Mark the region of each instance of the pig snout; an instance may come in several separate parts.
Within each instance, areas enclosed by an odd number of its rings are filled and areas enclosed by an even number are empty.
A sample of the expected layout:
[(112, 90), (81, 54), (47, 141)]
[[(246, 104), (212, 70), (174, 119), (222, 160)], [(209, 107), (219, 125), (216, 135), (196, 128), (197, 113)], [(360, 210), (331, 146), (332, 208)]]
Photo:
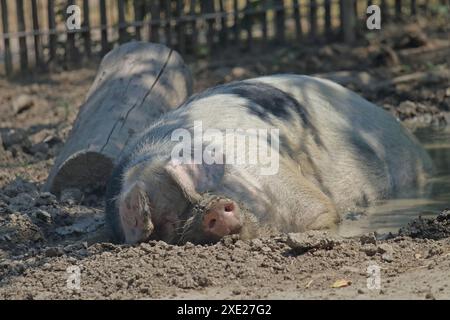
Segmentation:
[(240, 219), (240, 214), (238, 205), (233, 201), (222, 199), (213, 204), (206, 212), (203, 219), (203, 229), (205, 233), (212, 236), (216, 238), (221, 238), (228, 235), (239, 233), (242, 227)]

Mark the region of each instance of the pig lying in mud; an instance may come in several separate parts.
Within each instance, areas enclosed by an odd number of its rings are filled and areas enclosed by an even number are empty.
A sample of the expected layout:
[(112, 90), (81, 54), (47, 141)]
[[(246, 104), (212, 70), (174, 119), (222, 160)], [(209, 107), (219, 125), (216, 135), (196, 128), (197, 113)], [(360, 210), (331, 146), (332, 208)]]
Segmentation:
[[(333, 82), (307, 76), (289, 75), (275, 75), (217, 86), (192, 97), (177, 109), (165, 115), (145, 131), (120, 161), (108, 183), (106, 209), (107, 222), (117, 242), (135, 243), (152, 239), (175, 243), (211, 243), (233, 233), (245, 238), (254, 237), (266, 229), (284, 232), (299, 232), (311, 229), (333, 228), (338, 223), (343, 212), (420, 187), (432, 170), (431, 160), (412, 135), (391, 115), (354, 93)], [(261, 149), (267, 154), (273, 154), (272, 163), (257, 161), (235, 161), (234, 154), (244, 151), (244, 160)], [(244, 143), (223, 147), (227, 132), (237, 132), (234, 137)], [(194, 136), (200, 129), (214, 134), (202, 139)], [(181, 139), (187, 144), (189, 134), (192, 138), (187, 148), (180, 148)], [(262, 139), (251, 139), (251, 133), (264, 133)]]

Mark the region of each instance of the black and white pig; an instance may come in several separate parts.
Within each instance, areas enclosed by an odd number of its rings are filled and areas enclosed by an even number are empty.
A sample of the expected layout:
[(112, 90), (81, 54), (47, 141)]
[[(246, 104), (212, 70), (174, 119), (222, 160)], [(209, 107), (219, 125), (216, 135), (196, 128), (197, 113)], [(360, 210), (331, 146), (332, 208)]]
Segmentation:
[[(243, 237), (254, 237), (265, 228), (286, 232), (299, 232), (311, 229), (333, 228), (339, 221), (342, 213), (422, 186), (432, 170), (431, 159), (412, 135), (391, 115), (358, 95), (331, 81), (301, 75), (276, 75), (235, 82), (215, 87), (193, 96), (177, 109), (168, 113), (142, 133), (137, 142), (129, 149), (114, 171), (107, 188), (106, 213), (107, 222), (116, 241), (130, 243), (156, 239), (172, 243), (209, 243), (231, 234), (239, 234)], [(244, 139), (245, 143), (235, 147), (234, 153), (244, 150), (247, 156), (262, 146), (254, 141), (266, 141), (266, 152), (279, 155), (272, 174), (263, 173), (261, 161), (233, 161), (231, 147), (220, 148), (218, 142), (200, 140), (200, 154), (210, 155), (209, 162), (174, 158), (174, 153), (184, 157), (187, 149), (179, 150), (181, 138), (173, 133), (181, 129), (195, 137), (191, 141), (199, 141), (195, 134), (200, 125), (203, 132), (212, 129), (225, 136), (232, 129), (242, 135), (259, 130), (270, 130), (279, 134), (259, 140)], [(199, 151), (193, 145), (192, 154)]]

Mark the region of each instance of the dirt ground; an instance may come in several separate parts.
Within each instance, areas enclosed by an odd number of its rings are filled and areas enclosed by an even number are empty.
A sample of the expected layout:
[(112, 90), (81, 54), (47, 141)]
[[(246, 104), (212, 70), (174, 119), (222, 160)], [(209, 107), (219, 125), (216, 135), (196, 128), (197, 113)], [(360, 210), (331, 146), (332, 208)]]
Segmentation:
[[(158, 241), (132, 246), (110, 244), (104, 230), (102, 194), (83, 195), (79, 190), (66, 190), (59, 199), (41, 190), (55, 157), (64, 142), (96, 72), (96, 64), (88, 64), (84, 68), (41, 75), (37, 74), (11, 80), (0, 79), (0, 299), (130, 299), (176, 298), (235, 299), (262, 298), (381, 299), (450, 299), (450, 212), (443, 207), (433, 220), (416, 219), (395, 234), (369, 234), (353, 238), (342, 238), (332, 234), (320, 232), (301, 234), (276, 234), (262, 238), (244, 241), (234, 237), (225, 238), (218, 244), (207, 246), (172, 246)], [(395, 26), (385, 28), (378, 34), (368, 34), (355, 48), (337, 44), (322, 46), (275, 48), (259, 54), (243, 53), (241, 59), (226, 53), (221, 59), (196, 61), (190, 64), (198, 91), (215, 84), (266, 74), (281, 73), (320, 74), (346, 70), (371, 80), (367, 82), (352, 79), (346, 85), (392, 113), (412, 129), (422, 126), (442, 127), (450, 124), (450, 48), (448, 22), (437, 19), (431, 23), (422, 21), (399, 28)], [(385, 82), (393, 79), (401, 79), (395, 84)], [(422, 75), (405, 81), (411, 74)]]

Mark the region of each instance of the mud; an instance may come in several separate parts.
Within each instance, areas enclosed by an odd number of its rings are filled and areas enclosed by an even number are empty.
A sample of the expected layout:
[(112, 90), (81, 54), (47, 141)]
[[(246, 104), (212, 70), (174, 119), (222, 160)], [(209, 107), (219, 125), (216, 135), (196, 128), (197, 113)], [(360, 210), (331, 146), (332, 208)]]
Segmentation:
[[(96, 72), (96, 64), (81, 69), (9, 80), (0, 79), (0, 213), (0, 299), (99, 299), (207, 298), (228, 299), (266, 298), (383, 299), (401, 298), (446, 299), (450, 298), (450, 217), (444, 206), (434, 219), (415, 219), (396, 234), (367, 234), (359, 237), (343, 238), (331, 233), (315, 232), (303, 234), (275, 234), (252, 240), (242, 240), (229, 236), (213, 246), (172, 246), (158, 241), (132, 246), (110, 244), (105, 233), (103, 214), (103, 195), (89, 192), (85, 195), (79, 190), (68, 190), (61, 199), (40, 191), (55, 157), (64, 142)], [(285, 72), (308, 74), (345, 70), (365, 71), (383, 80), (417, 71), (424, 71), (436, 68), (450, 69), (448, 58), (439, 55), (422, 57), (418, 54), (412, 63), (402, 60), (401, 50), (427, 46), (446, 38), (445, 28), (437, 20), (414, 36), (400, 28), (387, 29), (380, 34), (368, 37), (353, 48), (338, 44), (310, 48), (296, 47), (271, 50), (270, 54), (260, 54), (247, 60), (230, 56), (218, 61), (202, 60), (191, 64), (198, 91), (215, 84), (266, 74)], [(412, 81), (381, 91), (366, 90), (348, 85), (395, 115), (409, 127), (443, 126), (450, 122), (450, 84), (445, 81), (416, 82)], [(380, 268), (381, 288), (373, 288), (368, 268)], [(79, 289), (74, 288), (73, 275), (80, 273)]]

